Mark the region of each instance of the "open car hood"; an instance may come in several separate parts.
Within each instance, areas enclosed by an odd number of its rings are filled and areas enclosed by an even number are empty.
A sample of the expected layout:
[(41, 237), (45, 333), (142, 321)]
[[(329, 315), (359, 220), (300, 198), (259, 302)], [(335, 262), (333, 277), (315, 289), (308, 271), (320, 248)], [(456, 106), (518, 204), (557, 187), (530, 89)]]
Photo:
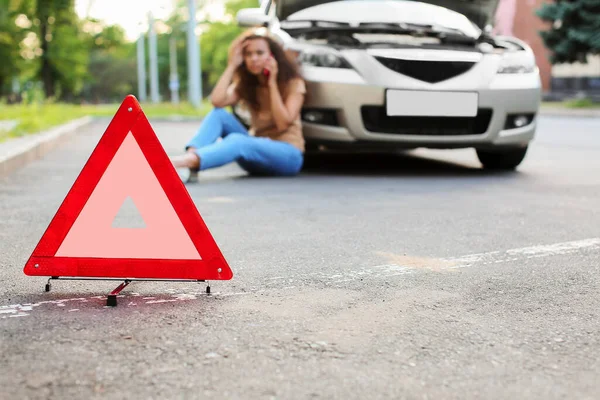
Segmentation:
[[(497, 7), (500, 0), (421, 0), (419, 2), (440, 6), (455, 11), (464, 15), (474, 23), (482, 30), (488, 24), (493, 24)], [(280, 20), (285, 20), (291, 15), (301, 10), (322, 4), (334, 2), (340, 0), (275, 0), (277, 9), (277, 15)], [(416, 1), (418, 0), (389, 0), (392, 2), (401, 2)], [(366, 2), (376, 2), (379, 0), (359, 0)]]

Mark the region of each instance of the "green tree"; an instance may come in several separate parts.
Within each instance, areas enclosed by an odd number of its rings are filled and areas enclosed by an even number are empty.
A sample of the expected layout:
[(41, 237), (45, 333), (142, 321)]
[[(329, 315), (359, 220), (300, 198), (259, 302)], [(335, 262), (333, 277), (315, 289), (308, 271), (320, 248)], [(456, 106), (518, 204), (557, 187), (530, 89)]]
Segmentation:
[(106, 26), (103, 22), (92, 19), (84, 20), (85, 31), (90, 35), (86, 38), (89, 55), (89, 63), (81, 97), (86, 100), (94, 102), (120, 102), (125, 95), (133, 92), (137, 77), (137, 72), (135, 48), (135, 43), (126, 42), (125, 33), (122, 27), (113, 25)]
[(211, 22), (206, 21), (207, 28), (201, 36), (202, 62), (205, 70), (206, 82), (207, 86), (211, 87), (215, 84), (227, 65), (229, 45), (240, 34), (246, 29), (238, 26), (235, 20), (236, 13), (241, 9), (246, 8), (257, 7), (257, 0), (231, 0), (225, 3), (226, 8), (225, 11), (226, 16), (231, 22)]
[[(201, 59), (203, 95), (208, 95), (226, 66), (228, 50), (231, 41), (244, 30), (235, 21), (235, 16), (238, 10), (249, 7), (255, 7), (259, 4), (257, 0), (225, 0), (225, 21), (198, 21), (203, 31), (200, 37), (200, 55)], [(170, 29), (169, 33), (157, 35), (157, 44), (159, 79), (160, 91), (164, 98), (168, 98), (170, 94), (169, 87), (170, 66), (169, 61), (169, 41), (172, 36), (176, 38), (177, 60), (177, 69), (180, 85), (180, 95), (187, 97), (188, 87), (187, 46), (187, 0), (179, 0), (175, 12), (164, 22)], [(149, 65), (148, 52), (146, 52), (146, 65)]]
[(542, 20), (551, 23), (551, 28), (540, 33), (545, 45), (552, 53), (550, 61), (554, 64), (579, 62), (586, 63), (588, 54), (600, 54), (600, 0), (555, 0), (554, 3), (545, 3), (536, 13)]
[(20, 45), (27, 35), (28, 29), (32, 26), (31, 21), (27, 18), (28, 6), (31, 6), (30, 2), (23, 0), (0, 0), (0, 58), (2, 61), (0, 64), (0, 97), (7, 94), (9, 85), (13, 78), (17, 78), (21, 75), (21, 71), (26, 69), (27, 63), (26, 57), (34, 58), (33, 52), (29, 53), (22, 53)]
[(74, 0), (37, 0), (34, 13), (34, 24), (38, 29), (38, 36), (41, 50), (40, 63), (38, 77), (43, 83), (45, 95), (49, 98), (56, 97), (68, 98), (81, 91), (87, 71), (89, 51), (86, 47), (85, 39), (81, 27), (81, 23), (75, 11)]

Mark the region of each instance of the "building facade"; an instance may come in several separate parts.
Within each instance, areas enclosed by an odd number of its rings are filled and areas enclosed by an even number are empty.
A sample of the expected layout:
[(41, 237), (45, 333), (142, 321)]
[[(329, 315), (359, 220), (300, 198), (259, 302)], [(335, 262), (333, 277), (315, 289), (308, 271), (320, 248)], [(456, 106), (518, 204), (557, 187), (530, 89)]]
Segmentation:
[(600, 96), (600, 57), (588, 57), (588, 64), (577, 63), (571, 64), (552, 65), (549, 60), (550, 51), (546, 49), (538, 31), (549, 29), (549, 24), (541, 20), (535, 13), (542, 5), (551, 0), (500, 0), (496, 14), (494, 32), (498, 34), (514, 36), (528, 43), (533, 49), (540, 72), (545, 98), (559, 98), (576, 96), (583, 94), (593, 97)]

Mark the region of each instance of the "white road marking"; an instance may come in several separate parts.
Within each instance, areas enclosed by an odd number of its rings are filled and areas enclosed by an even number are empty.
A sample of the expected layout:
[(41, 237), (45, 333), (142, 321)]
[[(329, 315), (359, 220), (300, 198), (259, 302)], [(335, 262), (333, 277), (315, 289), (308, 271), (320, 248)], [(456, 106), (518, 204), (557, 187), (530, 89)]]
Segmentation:
[[(391, 254), (384, 254), (393, 264), (381, 265), (362, 270), (362, 274), (377, 275), (388, 277), (406, 274), (410, 274), (423, 269), (435, 271), (453, 270), (470, 267), (488, 265), (529, 259), (572, 254), (585, 250), (600, 250), (600, 238), (591, 238), (582, 240), (518, 248), (501, 251), (495, 251), (448, 258), (426, 258), (410, 257)], [(358, 271), (349, 271), (342, 279), (335, 281), (339, 283), (357, 280)]]
[[(65, 307), (64, 303), (77, 301), (81, 303), (88, 303), (89, 300), (100, 300), (105, 303), (107, 296), (92, 296), (86, 299), (81, 297), (47, 301), (42, 301), (35, 303), (15, 304), (0, 306), (0, 319), (4, 319), (10, 317), (17, 317), (28, 316), (33, 309), (43, 305), (48, 305), (53, 304), (58, 307)], [(146, 300), (145, 304), (154, 304), (185, 301), (195, 300), (202, 296), (206, 296), (203, 290), (200, 292), (170, 294), (171, 298), (167, 299), (158, 299), (154, 296), (142, 298)], [(118, 298), (139, 297), (139, 293), (121, 294), (117, 296)], [(126, 307), (136, 306), (138, 304), (130, 300)], [(80, 308), (70, 308), (68, 312), (80, 311)], [(211, 295), (214, 296), (228, 296), (228, 294), (222, 295), (218, 292)], [(231, 295), (244, 294), (249, 294), (253, 292), (246, 293), (235, 293)]]
[(453, 269), (469, 267), (477, 264), (482, 265), (486, 265), (518, 260), (570, 254), (586, 249), (594, 250), (595, 249), (600, 249), (600, 238), (592, 238), (583, 240), (559, 243), (547, 245), (542, 245), (512, 249), (504, 251), (497, 251), (447, 259), (445, 261), (455, 264), (447, 268)]
[[(501, 251), (494, 251), (449, 258), (425, 258), (387, 255), (393, 260), (408, 260), (404, 266), (398, 263), (392, 263), (354, 270), (329, 275), (317, 272), (310, 273), (302, 278), (313, 277), (324, 280), (326, 285), (350, 282), (372, 277), (380, 277), (385, 278), (413, 273), (423, 269), (429, 269), (437, 271), (448, 270), (501, 263), (536, 258), (571, 254), (586, 250), (600, 250), (600, 237), (582, 240), (518, 248)], [(91, 300), (106, 301), (106, 296), (98, 295), (85, 298), (80, 297), (56, 300), (41, 301), (36, 303), (13, 304), (0, 306), (0, 319), (28, 316), (33, 309), (43, 305), (49, 305), (53, 304), (58, 307), (65, 307), (64, 303), (71, 302), (87, 303)], [(186, 293), (175, 293), (175, 289), (170, 288), (165, 291), (172, 297), (168, 299), (157, 299), (153, 296), (142, 297), (146, 304), (153, 304), (194, 300), (207, 296), (203, 291)], [(225, 293), (214, 293), (210, 296), (219, 297), (227, 297), (253, 294), (268, 291), (264, 289), (243, 292)], [(286, 277), (273, 277), (265, 279), (270, 282), (287, 279), (286, 284), (294, 280)], [(133, 292), (127, 295), (122, 294), (118, 297), (141, 297), (139, 293)], [(297, 286), (287, 286), (278, 290), (293, 289)], [(80, 311), (80, 308), (70, 308), (68, 312)], [(135, 306), (138, 304), (131, 301), (126, 306)]]
[(155, 304), (171, 302), (176, 302), (181, 300), (177, 299), (164, 299), (162, 300), (157, 300), (147, 301), (146, 304)]

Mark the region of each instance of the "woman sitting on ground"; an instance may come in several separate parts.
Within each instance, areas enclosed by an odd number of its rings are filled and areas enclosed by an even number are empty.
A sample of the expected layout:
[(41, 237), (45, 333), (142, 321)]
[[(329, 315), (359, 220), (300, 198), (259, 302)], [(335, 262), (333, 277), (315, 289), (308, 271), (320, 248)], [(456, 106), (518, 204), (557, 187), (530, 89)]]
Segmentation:
[[(300, 75), (297, 64), (288, 58), (282, 46), (268, 35), (250, 31), (238, 37), (230, 47), (228, 65), (210, 96), (214, 108), (203, 120), (197, 133), (186, 145), (186, 154), (171, 159), (175, 168), (187, 168), (190, 172), (188, 182), (197, 180), (197, 172), (235, 162), (250, 174), (281, 176), (292, 176), (298, 174), (302, 168), (304, 156), (304, 142), (300, 117), (300, 111), (304, 101), (305, 84)], [(250, 132), (230, 113), (223, 108), (242, 101), (251, 114)]]

